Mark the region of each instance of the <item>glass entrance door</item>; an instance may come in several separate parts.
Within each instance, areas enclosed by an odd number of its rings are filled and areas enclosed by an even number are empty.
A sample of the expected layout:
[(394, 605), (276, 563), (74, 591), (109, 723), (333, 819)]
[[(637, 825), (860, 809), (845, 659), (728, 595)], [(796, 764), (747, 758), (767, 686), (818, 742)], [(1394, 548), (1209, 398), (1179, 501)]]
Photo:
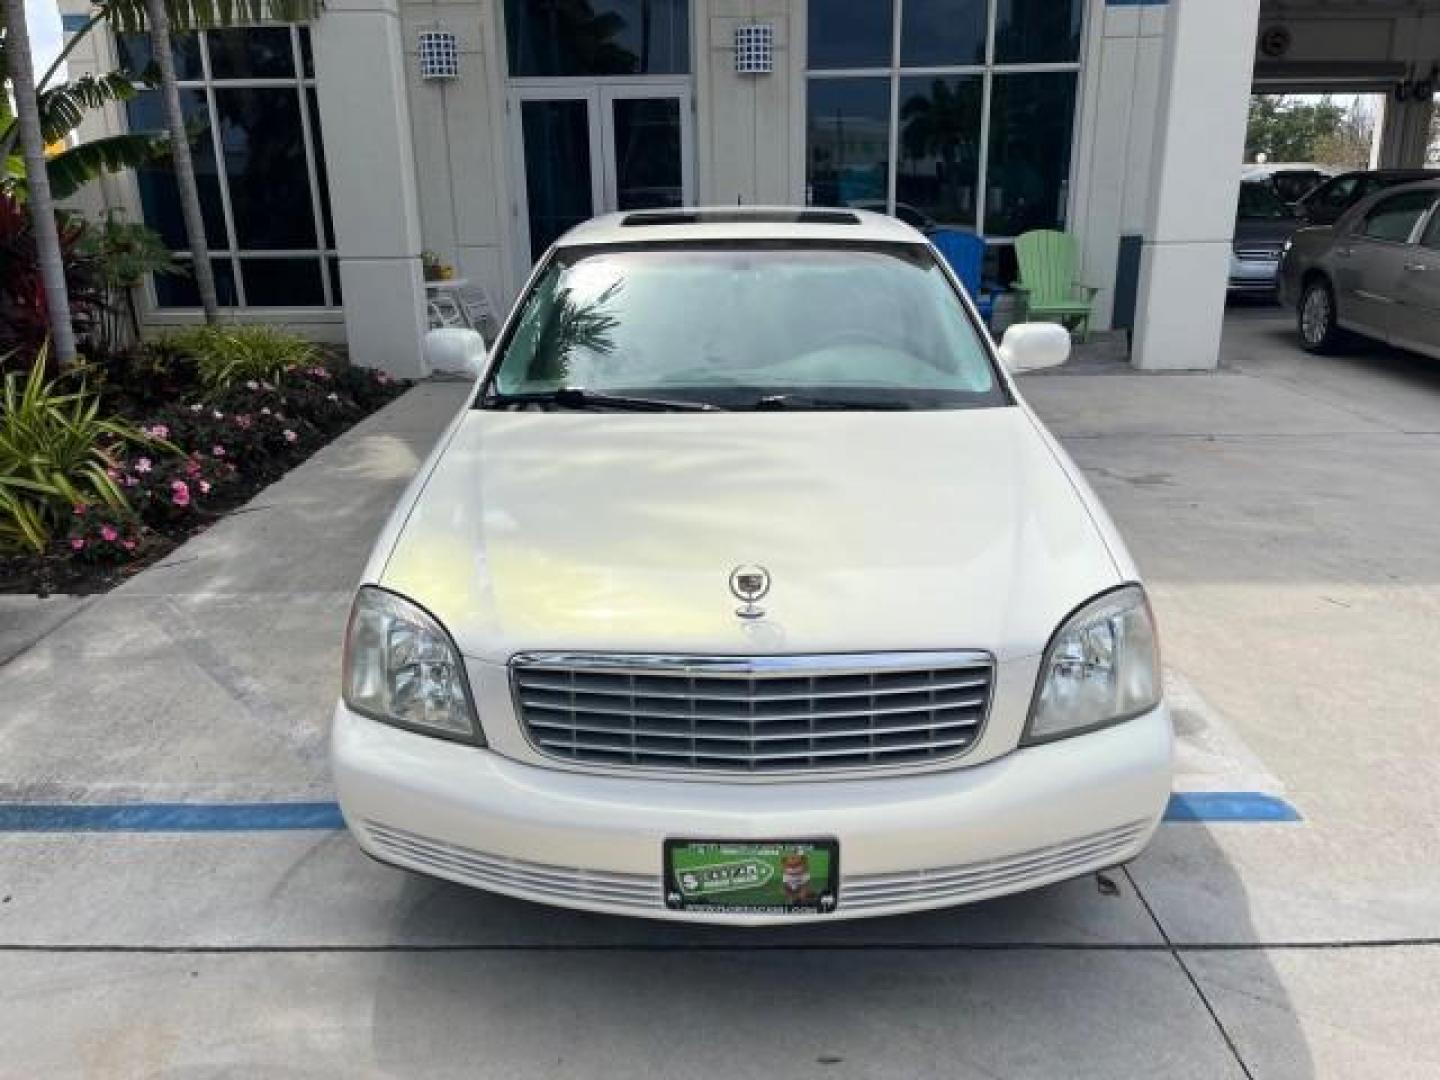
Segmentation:
[(511, 113), (522, 175), (517, 177), (516, 213), (520, 244), (527, 266), (537, 260), (557, 237), (576, 224), (603, 212), (678, 207), (693, 202), (691, 109), (689, 83), (610, 82), (575, 85), (578, 80), (566, 80), (562, 85), (519, 87), (512, 92)]

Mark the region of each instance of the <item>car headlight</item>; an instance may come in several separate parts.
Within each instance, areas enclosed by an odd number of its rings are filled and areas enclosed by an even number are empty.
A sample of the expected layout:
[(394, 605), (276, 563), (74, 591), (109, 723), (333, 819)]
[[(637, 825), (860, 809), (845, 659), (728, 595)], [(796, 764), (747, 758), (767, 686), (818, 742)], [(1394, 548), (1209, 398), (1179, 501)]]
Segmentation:
[(380, 721), (432, 734), (483, 744), (483, 737), (471, 700), (461, 658), (444, 628), (424, 610), (395, 594), (368, 585), (360, 590), (353, 605), (346, 635), (342, 680), (343, 699), (350, 710)]
[(1161, 692), (1157, 638), (1150, 608), (1141, 586), (1131, 584), (1100, 595), (1076, 610), (1055, 632), (1044, 654), (1024, 738), (1026, 744), (1045, 742), (1126, 720), (1152, 709), (1160, 702)]

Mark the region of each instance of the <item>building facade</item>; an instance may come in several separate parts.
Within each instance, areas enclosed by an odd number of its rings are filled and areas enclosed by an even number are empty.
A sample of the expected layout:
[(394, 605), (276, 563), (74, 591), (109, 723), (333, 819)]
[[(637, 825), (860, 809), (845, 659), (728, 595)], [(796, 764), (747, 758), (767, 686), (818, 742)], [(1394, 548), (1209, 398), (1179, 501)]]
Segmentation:
[[(420, 253), (434, 252), (503, 308), (520, 290), (536, 256), (571, 224), (605, 211), (708, 203), (853, 205), (888, 211), (920, 224), (974, 229), (988, 238), (1003, 276), (1012, 237), (1031, 228), (1065, 228), (1081, 241), (1084, 280), (1099, 288), (1096, 325), (1134, 327), (1134, 361), (1149, 368), (1214, 365), (1260, 9), (1256, 0), (507, 0), (329, 0), (315, 24), (207, 31), (176, 44), (185, 110), (206, 127), (195, 156), (221, 300), (241, 319), (275, 320), (348, 345), (355, 360), (403, 375), (421, 374), (424, 295)], [(172, 180), (163, 164), (106, 180), (86, 197), (143, 216), (179, 252), (185, 247)], [(146, 39), (95, 36), (72, 56), (72, 69), (144, 68)], [(176, 276), (146, 286), (147, 323), (158, 326), (195, 319), (193, 286)], [(82, 136), (159, 126), (151, 91), (98, 117)]]

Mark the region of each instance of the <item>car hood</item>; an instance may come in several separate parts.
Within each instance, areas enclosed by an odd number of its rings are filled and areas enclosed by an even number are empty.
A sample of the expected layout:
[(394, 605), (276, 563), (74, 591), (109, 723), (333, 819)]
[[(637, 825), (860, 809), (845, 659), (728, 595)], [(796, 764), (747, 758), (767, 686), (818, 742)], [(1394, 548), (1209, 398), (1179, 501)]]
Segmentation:
[[(1079, 492), (1032, 418), (1020, 406), (987, 409), (888, 413), (581, 413), (472, 411), (464, 416), (409, 513), (380, 576), (380, 584), (421, 603), (446, 625), (465, 655), (501, 662), (528, 649), (733, 654), (980, 648), (1004, 659), (1040, 651), (1059, 620), (1078, 603), (1119, 581), (1117, 566)], [(754, 563), (768, 568), (773, 583), (760, 619), (740, 619), (728, 584), (733, 567)]]

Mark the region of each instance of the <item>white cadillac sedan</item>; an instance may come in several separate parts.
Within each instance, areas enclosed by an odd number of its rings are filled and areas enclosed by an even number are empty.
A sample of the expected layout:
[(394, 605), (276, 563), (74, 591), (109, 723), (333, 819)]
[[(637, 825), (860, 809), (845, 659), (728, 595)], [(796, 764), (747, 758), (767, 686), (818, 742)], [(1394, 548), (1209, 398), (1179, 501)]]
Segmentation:
[[(476, 390), (402, 498), (376, 545), (351, 614), (331, 752), (340, 805), (360, 846), (383, 862), (517, 897), (604, 913), (749, 925), (875, 916), (953, 905), (1042, 885), (1126, 862), (1147, 844), (1170, 793), (1171, 727), (1161, 694), (1155, 624), (1134, 564), (1096, 497), (1017, 392), (1009, 373), (1064, 362), (1069, 337), (1051, 324), (1013, 326), (997, 351), (957, 282), (922, 236), (901, 222), (867, 212), (727, 208), (611, 215), (574, 228), (542, 259), (489, 356), (475, 358)], [(475, 339), (441, 330), (427, 343), (438, 363)]]

